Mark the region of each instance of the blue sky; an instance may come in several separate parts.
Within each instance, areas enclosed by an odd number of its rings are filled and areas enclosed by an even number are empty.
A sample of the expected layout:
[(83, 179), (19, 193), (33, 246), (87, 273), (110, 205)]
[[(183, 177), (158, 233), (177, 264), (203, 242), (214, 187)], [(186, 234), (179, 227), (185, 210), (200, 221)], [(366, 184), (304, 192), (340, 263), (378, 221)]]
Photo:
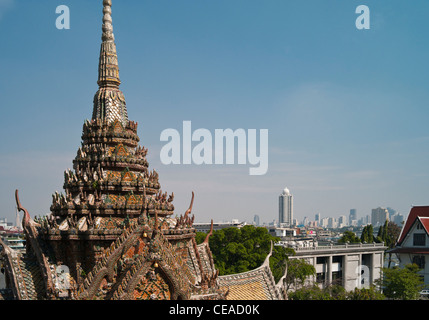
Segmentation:
[[(113, 1), (113, 22), (119, 58), (120, 74), (130, 120), (138, 121), (141, 144), (149, 148), (149, 164), (159, 172), (162, 189), (175, 194), (176, 214), (186, 211), (192, 190), (196, 194), (194, 212), (197, 221), (240, 219), (251, 220), (256, 213), (266, 222), (278, 217), (278, 195), (287, 186), (294, 196), (294, 214), (299, 219), (320, 212), (322, 217), (348, 215), (350, 208), (356, 208), (359, 217), (370, 214), (372, 207), (389, 206), (407, 215), (411, 205), (429, 205), (429, 134), (427, 129), (429, 92), (429, 47), (427, 17), (429, 2), (382, 0), (368, 2), (349, 0), (229, 0), (203, 1), (199, 0)], [(97, 88), (98, 57), (101, 39), (102, 1), (70, 0), (0, 0), (0, 91), (1, 101), (0, 216), (14, 220), (14, 190), (19, 188), (23, 205), (34, 215), (48, 214), (53, 192), (62, 190), (64, 169), (71, 168), (80, 140), (83, 122), (92, 116), (92, 100)], [(161, 132), (169, 127), (181, 131), (182, 121), (191, 120), (193, 129), (269, 129), (269, 170), (265, 176), (248, 176), (248, 165), (186, 165), (164, 166), (158, 157), (164, 142), (159, 141)], [(364, 3), (370, 8), (371, 30), (359, 30), (355, 27), (356, 7)], [(57, 30), (55, 8), (60, 5), (70, 6), (71, 30)]]

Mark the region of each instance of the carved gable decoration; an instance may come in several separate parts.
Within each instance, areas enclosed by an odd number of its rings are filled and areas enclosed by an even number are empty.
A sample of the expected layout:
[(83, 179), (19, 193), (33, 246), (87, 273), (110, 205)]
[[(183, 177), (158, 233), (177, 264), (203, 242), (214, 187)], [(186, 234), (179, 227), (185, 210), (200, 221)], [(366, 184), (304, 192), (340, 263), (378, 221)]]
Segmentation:
[(129, 153), (126, 148), (123, 144), (120, 144), (116, 147), (115, 152), (115, 153), (117, 156), (126, 157), (130, 154)]
[(122, 176), (122, 178), (121, 176), (123, 182), (131, 182), (136, 180), (136, 178), (134, 174), (127, 168), (123, 171)]
[(151, 269), (146, 276), (147, 277), (142, 277), (141, 281), (136, 287), (133, 294), (135, 300), (170, 300), (170, 294), (169, 287), (165, 280), (157, 273)]
[(112, 131), (116, 134), (120, 134), (124, 132), (125, 130), (122, 124), (119, 120), (115, 120), (112, 124)]
[(117, 227), (116, 224), (111, 217), (110, 217), (105, 226), (105, 228), (110, 230), (111, 229), (115, 229)]
[(131, 194), (128, 196), (127, 203), (130, 204), (138, 204), (140, 202), (138, 198), (133, 194)]

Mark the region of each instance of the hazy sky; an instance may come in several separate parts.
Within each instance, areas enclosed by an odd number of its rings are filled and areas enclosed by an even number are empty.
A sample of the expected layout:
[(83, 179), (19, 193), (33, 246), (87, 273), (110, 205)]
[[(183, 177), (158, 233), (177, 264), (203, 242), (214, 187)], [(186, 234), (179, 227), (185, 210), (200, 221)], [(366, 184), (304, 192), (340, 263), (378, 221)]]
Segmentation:
[[(372, 208), (389, 206), (407, 215), (411, 205), (429, 205), (429, 107), (429, 76), (428, 1), (280, 0), (156, 0), (113, 0), (113, 22), (119, 58), (121, 88), (126, 97), (129, 119), (138, 122), (141, 144), (149, 148), (149, 164), (159, 172), (162, 190), (175, 193), (176, 213), (181, 214), (186, 210), (193, 190), (196, 196), (193, 211), (197, 221), (240, 219), (252, 220), (257, 213), (263, 222), (278, 219), (278, 197), (286, 186), (294, 196), (294, 215), (299, 219), (320, 212), (322, 217), (348, 215), (351, 208), (357, 208), (358, 218), (371, 213)], [(80, 145), (83, 121), (91, 118), (93, 97), (98, 88), (96, 82), (101, 36), (102, 0), (0, 0), (0, 95), (1, 99), (0, 216), (13, 221), (15, 213), (14, 189), (19, 189), (23, 206), (34, 216), (48, 213), (54, 191), (62, 191), (64, 170), (70, 167)], [(165, 143), (160, 141), (160, 133), (169, 127), (181, 131), (183, 121), (192, 121), (192, 129), (269, 129), (269, 169), (265, 176), (249, 176), (249, 165), (162, 165), (159, 152)], [(57, 30), (55, 8), (66, 4), (70, 9), (70, 30)], [(354, 24), (359, 15), (354, 11), (363, 3), (370, 8), (370, 30), (358, 30)]]

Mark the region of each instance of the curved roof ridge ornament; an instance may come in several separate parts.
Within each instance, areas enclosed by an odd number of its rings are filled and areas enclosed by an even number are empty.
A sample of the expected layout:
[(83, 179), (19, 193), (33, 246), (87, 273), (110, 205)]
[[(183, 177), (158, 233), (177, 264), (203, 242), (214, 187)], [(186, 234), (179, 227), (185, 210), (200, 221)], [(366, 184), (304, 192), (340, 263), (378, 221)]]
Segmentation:
[(263, 262), (262, 266), (268, 266), (269, 268), (269, 260), (272, 255), (273, 251), (273, 242), (271, 239), (271, 246), (270, 251), (266, 258), (265, 259), (264, 264)]
[(211, 225), (210, 230), (205, 239), (203, 243), (206, 244), (210, 243), (209, 242), (209, 239), (210, 237), (213, 233), (213, 219), (211, 219)]
[(187, 211), (185, 212), (184, 217), (184, 218), (186, 222), (186, 218), (191, 214), (193, 206), (194, 198), (194, 191), (192, 191), (192, 196), (190, 205)]
[(285, 265), (285, 270), (283, 275), (279, 280), (276, 285), (276, 287), (281, 294), (282, 294), (284, 299), (288, 298), (287, 297), (286, 280), (288, 268), (288, 261), (286, 258)]
[(1, 237), (0, 238), (0, 245), (2, 248), (1, 252), (0, 250), (0, 255), (16, 255), (16, 251), (10, 247), (3, 241)]
[(24, 216), (22, 222), (23, 226), (29, 224), (31, 220), (31, 218), (28, 212), (25, 208), (22, 207), (19, 197), (19, 192), (17, 188), (15, 192), (15, 197), (18, 211), (22, 211), (24, 212)]
[(24, 212), (24, 216), (22, 224), (26, 238), (30, 243), (34, 253), (39, 263), (47, 296), (50, 297), (54, 295), (55, 289), (52, 273), (45, 255), (37, 239), (38, 235), (36, 228), (39, 225), (33, 221), (30, 216), (27, 210), (21, 205), (19, 197), (19, 193), (17, 188), (15, 192), (15, 197), (17, 205), (18, 210)]

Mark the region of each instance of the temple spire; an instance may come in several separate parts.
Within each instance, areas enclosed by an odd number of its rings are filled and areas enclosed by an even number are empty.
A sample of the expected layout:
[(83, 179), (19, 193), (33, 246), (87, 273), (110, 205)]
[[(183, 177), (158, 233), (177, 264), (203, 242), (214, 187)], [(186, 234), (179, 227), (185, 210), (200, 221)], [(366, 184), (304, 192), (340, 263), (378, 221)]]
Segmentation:
[(111, 14), (112, 14), (111, 6), (112, 4), (111, 0), (104, 0), (103, 3), (103, 15), (104, 13), (103, 20), (103, 25), (102, 29), (103, 33), (102, 37), (102, 41), (114, 41), (113, 27)]
[(100, 87), (107, 86), (119, 87), (120, 83), (119, 74), (118, 60), (114, 38), (112, 20), (111, 16), (112, 12), (111, 5), (112, 7), (112, 0), (103, 0), (103, 14), (102, 37), (102, 42), (99, 61), (99, 74), (98, 83)]
[(123, 94), (119, 89), (120, 84), (118, 60), (115, 42), (115, 38), (113, 33), (112, 14), (112, 0), (103, 0), (103, 14), (102, 37), (102, 41), (99, 60), (98, 82), (99, 89), (94, 98), (93, 120), (97, 119), (106, 120), (110, 123), (118, 119), (124, 125), (128, 123), (128, 118), (125, 99)]

